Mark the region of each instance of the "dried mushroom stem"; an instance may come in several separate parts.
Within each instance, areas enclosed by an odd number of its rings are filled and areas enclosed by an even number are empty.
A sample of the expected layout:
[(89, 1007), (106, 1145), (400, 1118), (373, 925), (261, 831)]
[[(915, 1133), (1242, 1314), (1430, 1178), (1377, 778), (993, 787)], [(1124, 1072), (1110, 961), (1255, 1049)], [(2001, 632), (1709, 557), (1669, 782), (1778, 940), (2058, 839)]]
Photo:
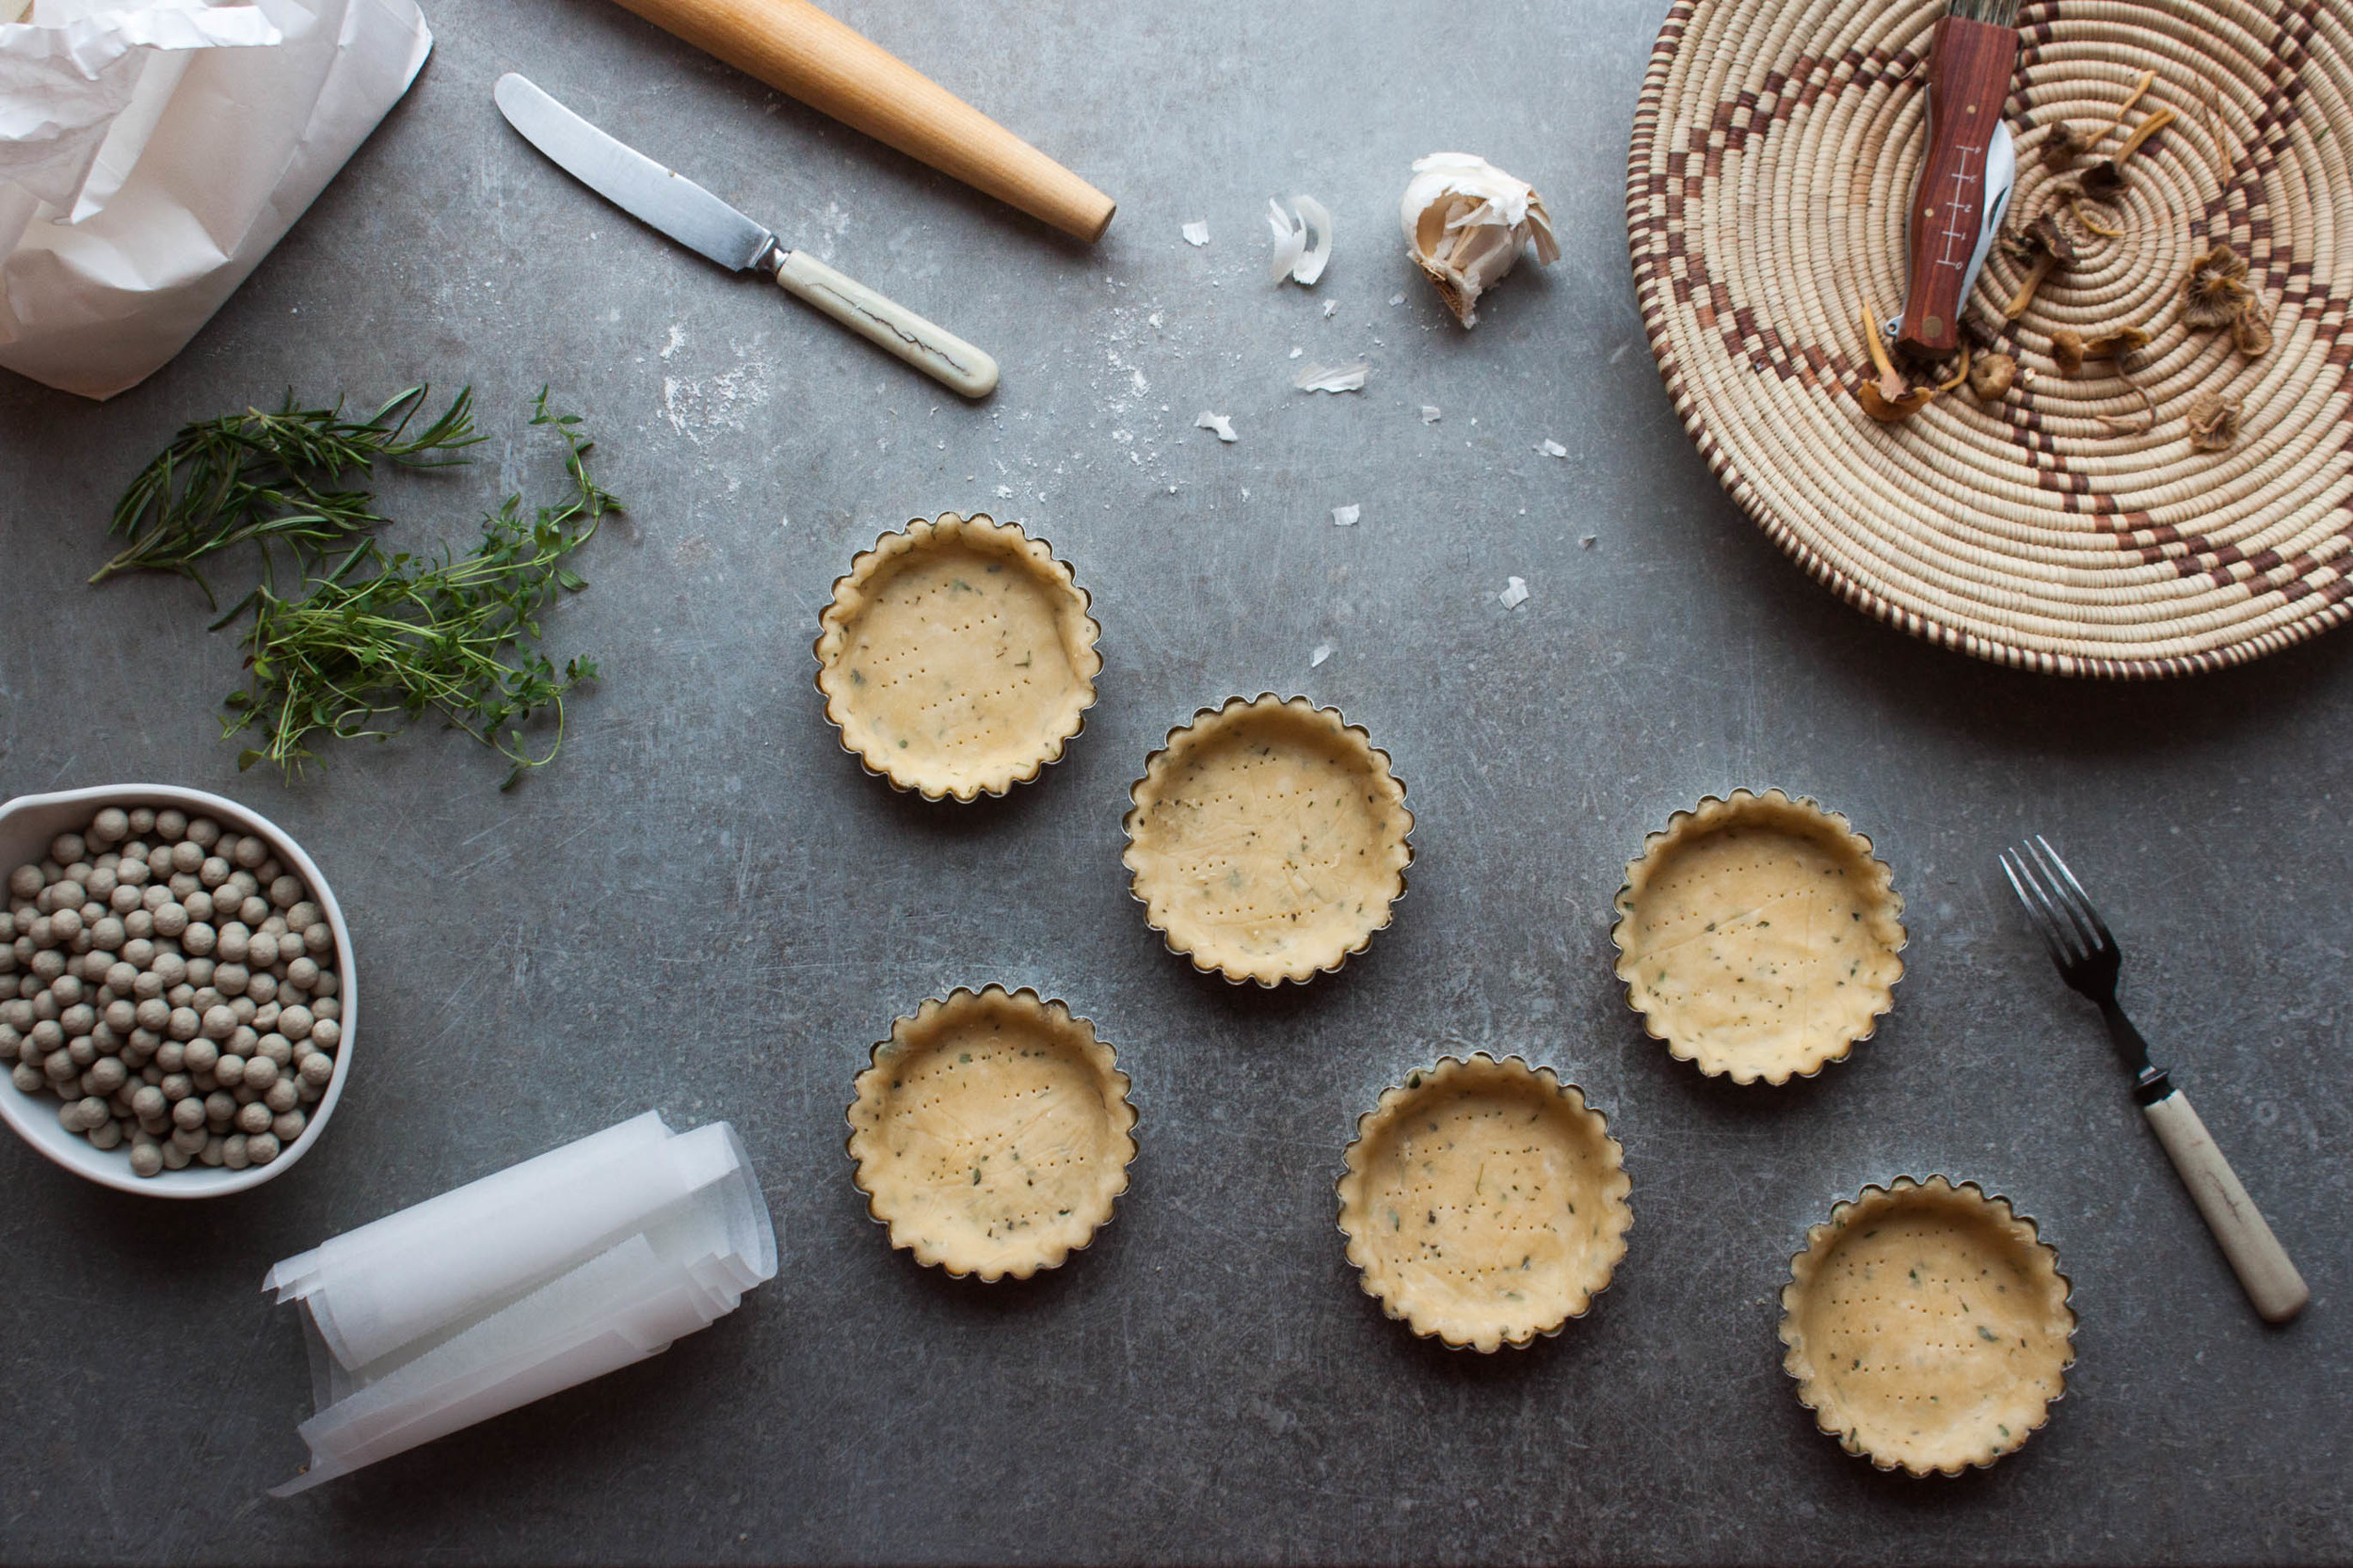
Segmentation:
[(2175, 119), (2175, 112), (2170, 106), (2158, 109), (2143, 120), (2131, 136), (2120, 148), (2113, 160), (2120, 167), (2133, 155), (2143, 144)]
[(2067, 199), (2067, 207), (2071, 219), (2088, 232), (2105, 238), (2117, 239), (2124, 237), (2126, 230), (2107, 226), (2088, 216), (2085, 210), (2086, 205), (2091, 199), (2078, 191)]
[(1961, 346), (1961, 367), (1936, 384), (1936, 390), (1941, 392), (1948, 392), (1969, 378), (1969, 344), (1963, 343)]
[(2200, 83), (2201, 103), (2207, 121), (2218, 187), (2227, 187), (2230, 182), (2231, 159), (2227, 144), (2228, 133), (2220, 104), (2218, 89), (2211, 77), (2205, 77)]
[(2146, 434), (2154, 427), (2154, 404), (2149, 393), (2127, 376), (2127, 385), (2143, 405), (2138, 424), (2104, 413), (2095, 417), (2113, 433), (2137, 436)]
[(2133, 89), (2119, 106), (2107, 123), (2090, 142), (2089, 150), (2095, 150), (2106, 140), (2121, 123), (2124, 118), (2154, 83), (2156, 73), (2154, 69), (2143, 71)]
[(2010, 300), (2004, 307), (2004, 320), (2015, 321), (2024, 313), (2039, 287), (2054, 267), (2073, 263), (2077, 257), (2074, 243), (2059, 227), (2053, 214), (2047, 211), (2035, 218), (2016, 239), (2008, 243), (2012, 253), (2029, 259), (2032, 266)]

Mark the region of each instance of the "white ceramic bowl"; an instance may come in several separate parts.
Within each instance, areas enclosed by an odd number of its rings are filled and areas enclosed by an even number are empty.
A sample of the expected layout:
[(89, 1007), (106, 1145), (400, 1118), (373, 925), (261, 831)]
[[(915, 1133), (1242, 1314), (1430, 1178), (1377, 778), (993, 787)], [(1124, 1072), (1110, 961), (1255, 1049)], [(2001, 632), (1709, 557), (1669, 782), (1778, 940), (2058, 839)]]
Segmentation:
[(144, 1179), (131, 1174), (126, 1144), (104, 1152), (58, 1125), (56, 1096), (28, 1095), (0, 1081), (0, 1118), (48, 1159), (91, 1180), (130, 1192), (168, 1198), (200, 1198), (240, 1192), (271, 1180), (296, 1164), (322, 1135), (346, 1081), (357, 1043), (359, 1004), (356, 969), (347, 926), (332, 889), (302, 847), (268, 819), (231, 800), (208, 792), (172, 786), (133, 783), (22, 796), (0, 805), (0, 878), (19, 865), (44, 859), (48, 844), (61, 832), (79, 832), (104, 806), (169, 808), (212, 818), (236, 833), (259, 835), (272, 845), (280, 863), (305, 882), (334, 935), (341, 1016), (334, 1071), (320, 1098), (308, 1110), (303, 1132), (270, 1163), (236, 1171), (196, 1164)]

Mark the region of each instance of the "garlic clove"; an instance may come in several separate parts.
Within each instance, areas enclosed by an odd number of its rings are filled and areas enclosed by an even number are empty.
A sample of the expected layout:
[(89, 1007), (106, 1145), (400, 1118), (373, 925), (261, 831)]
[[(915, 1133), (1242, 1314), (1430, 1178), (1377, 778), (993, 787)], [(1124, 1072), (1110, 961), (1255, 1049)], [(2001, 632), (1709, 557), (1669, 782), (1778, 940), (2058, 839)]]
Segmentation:
[(1509, 273), (1525, 247), (1532, 244), (1541, 265), (1557, 261), (1561, 253), (1545, 206), (1532, 187), (1474, 155), (1441, 152), (1417, 160), (1401, 203), (1401, 225), (1412, 256), (1465, 328), (1475, 326), (1477, 298)]

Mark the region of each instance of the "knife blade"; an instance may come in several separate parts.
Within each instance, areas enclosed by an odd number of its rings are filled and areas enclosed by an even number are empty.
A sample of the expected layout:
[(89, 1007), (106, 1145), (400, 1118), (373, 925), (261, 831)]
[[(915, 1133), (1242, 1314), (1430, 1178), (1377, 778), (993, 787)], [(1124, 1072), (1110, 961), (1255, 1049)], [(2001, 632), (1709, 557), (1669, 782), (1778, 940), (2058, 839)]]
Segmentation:
[(770, 274), (782, 288), (966, 397), (984, 398), (997, 384), (1000, 370), (990, 355), (813, 258), (784, 246), (778, 236), (696, 183), (616, 140), (518, 73), (508, 72), (494, 84), (493, 100), (508, 122), (552, 163), (625, 212), (679, 243), (732, 271), (757, 270)]

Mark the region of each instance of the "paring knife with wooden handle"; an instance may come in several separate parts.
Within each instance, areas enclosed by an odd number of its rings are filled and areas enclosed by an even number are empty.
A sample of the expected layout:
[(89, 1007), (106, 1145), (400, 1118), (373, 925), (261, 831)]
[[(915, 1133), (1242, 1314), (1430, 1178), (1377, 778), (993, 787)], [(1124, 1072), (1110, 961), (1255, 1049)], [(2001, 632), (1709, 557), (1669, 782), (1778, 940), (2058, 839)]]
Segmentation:
[(988, 354), (801, 251), (787, 248), (776, 234), (691, 181), (633, 151), (569, 110), (519, 73), (502, 75), (494, 87), (494, 101), (510, 124), (558, 167), (651, 228), (732, 270), (757, 269), (771, 274), (783, 289), (967, 398), (984, 398), (998, 384), (1000, 367)]
[(2013, 25), (2017, 0), (1951, 0), (1932, 37), (1928, 63), (1928, 145), (1908, 216), (1908, 290), (1903, 314), (1892, 329), (1897, 348), (1918, 359), (1939, 359), (1959, 351), (1962, 312), (2007, 211), (2015, 171), (2014, 147), (2003, 117), (2020, 42)]

